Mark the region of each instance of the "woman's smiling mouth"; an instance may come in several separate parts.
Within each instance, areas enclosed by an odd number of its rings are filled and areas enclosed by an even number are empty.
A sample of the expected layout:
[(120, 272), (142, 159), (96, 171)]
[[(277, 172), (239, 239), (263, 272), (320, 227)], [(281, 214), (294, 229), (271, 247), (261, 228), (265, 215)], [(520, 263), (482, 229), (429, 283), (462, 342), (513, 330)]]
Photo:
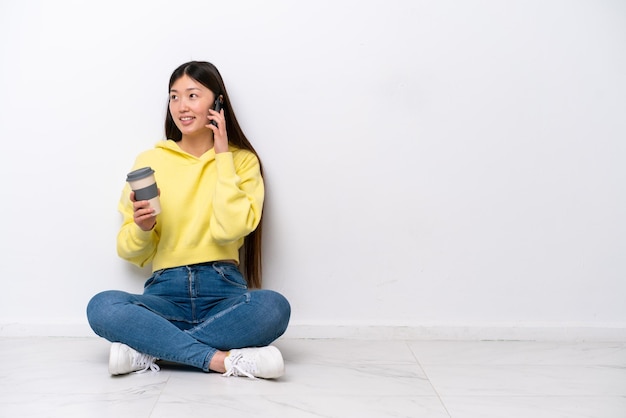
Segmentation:
[(191, 116), (183, 116), (185, 117), (180, 117), (179, 119), (182, 125), (186, 125), (185, 126), (190, 124), (194, 122), (195, 117)]

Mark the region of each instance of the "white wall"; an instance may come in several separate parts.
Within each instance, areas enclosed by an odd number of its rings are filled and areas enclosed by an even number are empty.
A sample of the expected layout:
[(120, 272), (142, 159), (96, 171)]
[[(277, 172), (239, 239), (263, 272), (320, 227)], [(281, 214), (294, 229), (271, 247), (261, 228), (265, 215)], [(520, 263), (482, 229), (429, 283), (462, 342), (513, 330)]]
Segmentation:
[(0, 228), (0, 334), (88, 332), (84, 311), (88, 299), (99, 290), (115, 288), (139, 292), (147, 273), (129, 265), (115, 254), (115, 237), (120, 220), (115, 204), (135, 155), (161, 139), (169, 73), (178, 65), (192, 59), (212, 61), (221, 69), (244, 129), (264, 159), (269, 194), (266, 209), (265, 286), (281, 291), (292, 301), (294, 330), (315, 333), (367, 332), (370, 326), (396, 326), (435, 334), (485, 337), (484, 329), (496, 327), (496, 337), (511, 337), (515, 328), (559, 330), (616, 330), (623, 336), (626, 330), (626, 193), (626, 5), (620, 1), (262, 1), (158, 1), (92, 2), (40, 1), (0, 2), (0, 123), (2, 134)]

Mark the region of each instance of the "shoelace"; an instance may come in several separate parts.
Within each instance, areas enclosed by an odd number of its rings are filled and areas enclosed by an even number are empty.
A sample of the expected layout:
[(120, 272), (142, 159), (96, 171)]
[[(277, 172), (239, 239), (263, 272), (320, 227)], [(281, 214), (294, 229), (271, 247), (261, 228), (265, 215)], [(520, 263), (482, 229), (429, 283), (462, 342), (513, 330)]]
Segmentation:
[(255, 368), (254, 363), (244, 358), (242, 354), (237, 354), (231, 361), (231, 368), (225, 373), (221, 376), (229, 377), (227, 376), (244, 376), (248, 377), (252, 379), (256, 379), (252, 372)]
[(146, 354), (141, 353), (137, 352), (137, 353), (133, 355), (132, 362), (132, 367), (143, 367), (143, 369), (135, 371), (135, 373), (144, 373), (149, 369), (154, 372), (160, 371), (160, 367), (155, 363), (156, 359), (153, 357)]

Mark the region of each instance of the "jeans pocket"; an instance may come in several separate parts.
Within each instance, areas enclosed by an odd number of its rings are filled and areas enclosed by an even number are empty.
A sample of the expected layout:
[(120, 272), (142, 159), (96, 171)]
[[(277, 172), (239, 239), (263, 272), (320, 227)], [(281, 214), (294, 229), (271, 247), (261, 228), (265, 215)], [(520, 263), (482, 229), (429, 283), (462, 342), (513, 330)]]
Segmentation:
[(147, 289), (157, 283), (161, 275), (164, 271), (166, 269), (162, 269), (154, 272), (153, 273), (147, 280), (144, 284), (144, 290)]
[(236, 287), (242, 289), (247, 289), (247, 283), (245, 279), (239, 270), (237, 266), (231, 263), (217, 263), (213, 265), (214, 270), (218, 273), (221, 279), (228, 284)]

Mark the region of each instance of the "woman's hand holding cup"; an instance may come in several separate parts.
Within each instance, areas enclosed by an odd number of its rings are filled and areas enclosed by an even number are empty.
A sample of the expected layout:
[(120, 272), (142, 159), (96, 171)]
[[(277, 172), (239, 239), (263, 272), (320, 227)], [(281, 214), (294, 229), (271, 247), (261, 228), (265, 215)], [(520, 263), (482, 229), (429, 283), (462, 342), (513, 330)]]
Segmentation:
[[(135, 192), (131, 190), (130, 198), (133, 203), (134, 217), (134, 221), (142, 230), (147, 231), (153, 229), (156, 224), (156, 217), (155, 210), (150, 204), (148, 200), (137, 201), (135, 198)], [(160, 196), (160, 189), (159, 194)]]
[(150, 167), (144, 167), (133, 171), (127, 175), (127, 181), (131, 188), (130, 200), (133, 202), (134, 221), (142, 230), (147, 231), (153, 229), (156, 224), (156, 216), (161, 212), (160, 203), (160, 189), (157, 188), (154, 172)]

